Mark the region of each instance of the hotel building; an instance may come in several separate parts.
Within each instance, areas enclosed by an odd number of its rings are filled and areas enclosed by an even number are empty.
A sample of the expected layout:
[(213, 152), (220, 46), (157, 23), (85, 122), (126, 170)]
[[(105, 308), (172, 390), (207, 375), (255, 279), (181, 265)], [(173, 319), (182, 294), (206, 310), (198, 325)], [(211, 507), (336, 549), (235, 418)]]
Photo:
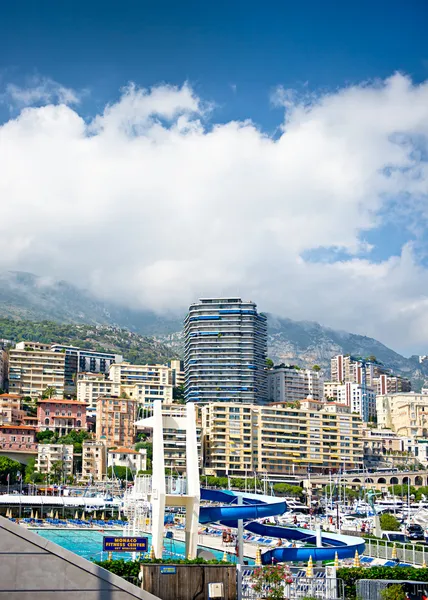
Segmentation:
[(266, 365), (267, 347), (267, 325), (265, 316), (257, 312), (256, 303), (243, 301), (239, 298), (212, 298), (201, 299), (190, 307), (184, 323), (185, 351), (184, 361), (185, 373), (185, 397), (187, 401), (206, 403), (209, 402), (266, 403), (268, 398)]

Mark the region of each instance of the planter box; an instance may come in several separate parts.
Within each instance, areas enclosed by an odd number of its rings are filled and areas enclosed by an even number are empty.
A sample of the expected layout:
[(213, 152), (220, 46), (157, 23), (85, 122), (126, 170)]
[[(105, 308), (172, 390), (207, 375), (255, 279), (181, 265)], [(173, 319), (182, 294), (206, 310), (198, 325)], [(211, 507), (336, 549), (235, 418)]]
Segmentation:
[(208, 583), (223, 583), (223, 596), (221, 600), (236, 600), (237, 596), (236, 583), (236, 567), (232, 565), (192, 565), (180, 564), (176, 565), (170, 564), (166, 565), (158, 564), (141, 564), (142, 589), (164, 600), (209, 600), (208, 589)]

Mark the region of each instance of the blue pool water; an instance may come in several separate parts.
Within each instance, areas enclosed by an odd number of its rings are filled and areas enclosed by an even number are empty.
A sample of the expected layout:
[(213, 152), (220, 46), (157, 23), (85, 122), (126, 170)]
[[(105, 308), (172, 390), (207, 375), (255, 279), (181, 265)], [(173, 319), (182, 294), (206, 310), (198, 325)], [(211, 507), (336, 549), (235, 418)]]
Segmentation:
[[(104, 536), (122, 536), (122, 530), (104, 532), (92, 530), (64, 529), (34, 529), (33, 531), (44, 538), (87, 559), (102, 560), (107, 559), (107, 553), (102, 550)], [(172, 539), (164, 539), (164, 558), (174, 558), (181, 559), (185, 558), (185, 546), (184, 542)], [(113, 553), (113, 559), (121, 559), (128, 560), (132, 558), (131, 553)], [(213, 553), (216, 559), (221, 560), (223, 556), (223, 552), (207, 548), (206, 549)], [(151, 546), (151, 534), (144, 534), (148, 539), (148, 546)], [(233, 554), (228, 556), (229, 560), (234, 560)]]

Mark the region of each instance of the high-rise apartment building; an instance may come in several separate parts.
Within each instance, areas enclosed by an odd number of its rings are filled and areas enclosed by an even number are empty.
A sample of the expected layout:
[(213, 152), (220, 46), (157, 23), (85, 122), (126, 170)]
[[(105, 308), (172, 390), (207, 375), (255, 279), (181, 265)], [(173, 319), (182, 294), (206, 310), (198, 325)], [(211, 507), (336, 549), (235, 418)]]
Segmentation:
[(111, 397), (101, 397), (97, 399), (96, 418), (96, 440), (104, 443), (107, 447), (118, 446), (128, 448), (132, 448), (135, 442), (135, 434), (136, 432), (135, 423), (137, 415), (137, 403), (135, 399)]
[(116, 354), (83, 349), (77, 347), (58, 344), (52, 344), (51, 349), (56, 352), (65, 354), (65, 391), (69, 394), (74, 394), (76, 390), (77, 373), (89, 372), (92, 373), (102, 373), (107, 374), (111, 365), (116, 362), (122, 362), (123, 357)]
[[(359, 415), (363, 418), (363, 389), (360, 384), (347, 382), (347, 383), (337, 386), (337, 402), (345, 405), (349, 407), (352, 413), (355, 413)], [(366, 387), (367, 414), (369, 419), (376, 416), (376, 393), (372, 388)]]
[(304, 369), (290, 365), (275, 366), (267, 372), (268, 384), (268, 397), (271, 402), (292, 402), (306, 399), (310, 396), (315, 400), (323, 400), (323, 378), (320, 372), (312, 369)]
[(212, 403), (201, 407), (204, 456), (204, 474), (219, 476), (253, 476), (254, 473), (267, 474), (272, 478), (306, 473), (309, 467), (314, 472), (327, 472), (331, 470), (358, 468), (362, 466), (363, 453), (362, 442), (362, 423), (358, 416), (350, 414), (349, 407), (331, 403), (327, 405), (317, 401), (307, 400), (301, 402), (298, 408), (283, 404), (274, 404), (259, 406), (252, 404), (238, 405), (234, 403)]
[(201, 299), (190, 307), (184, 323), (185, 347), (184, 365), (185, 369), (185, 397), (187, 401), (200, 402), (220, 402), (265, 403), (268, 397), (266, 364), (267, 348), (267, 325), (265, 316), (257, 312), (256, 304), (250, 301), (243, 301), (239, 298), (212, 298)]
[(407, 392), (411, 390), (411, 382), (406, 378), (392, 374), (390, 369), (379, 363), (367, 362), (364, 367), (360, 361), (351, 356), (337, 355), (331, 359), (331, 381), (341, 383), (352, 383), (363, 384), (363, 369), (365, 367), (366, 379), (366, 385), (372, 389), (377, 394)]
[(52, 351), (49, 345), (32, 342), (19, 342), (15, 348), (10, 350), (9, 361), (9, 389), (10, 393), (36, 398), (40, 397), (46, 388), (53, 388), (53, 397), (58, 398), (63, 398), (65, 381), (65, 354)]

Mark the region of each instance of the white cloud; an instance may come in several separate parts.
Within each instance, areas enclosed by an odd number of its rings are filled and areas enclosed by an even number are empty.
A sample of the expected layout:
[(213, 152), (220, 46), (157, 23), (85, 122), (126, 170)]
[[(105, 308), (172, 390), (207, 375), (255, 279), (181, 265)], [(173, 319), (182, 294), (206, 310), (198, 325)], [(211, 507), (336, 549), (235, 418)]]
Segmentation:
[(3, 100), (7, 102), (13, 107), (19, 108), (53, 102), (57, 102), (61, 104), (71, 105), (80, 103), (80, 95), (75, 90), (65, 87), (49, 78), (32, 77), (27, 83), (25, 87), (21, 87), (11, 83), (6, 86), (6, 92), (3, 96)]
[[(265, 135), (251, 121), (206, 125), (208, 106), (186, 85), (180, 88), (163, 85), (146, 91), (130, 84), (116, 103), (108, 106), (88, 124), (76, 110), (62, 104), (27, 108), (0, 128), (1, 201), (0, 236), (2, 240), (1, 269), (20, 269), (67, 279), (88, 288), (103, 297), (154, 309), (183, 308), (200, 295), (237, 294), (257, 300), (261, 309), (296, 318), (313, 319), (322, 323), (375, 336), (400, 348), (428, 343), (427, 297), (428, 273), (418, 262), (413, 244), (404, 245), (401, 254), (379, 263), (372, 262), (365, 234), (389, 220), (399, 219), (402, 228), (427, 218), (428, 166), (415, 149), (428, 142), (428, 83), (417, 85), (398, 73), (386, 81), (350, 87), (301, 102), (294, 94), (278, 93), (277, 100), (287, 105), (282, 135), (275, 140)], [(304, 259), (309, 251), (328, 247), (349, 258), (316, 264)]]

